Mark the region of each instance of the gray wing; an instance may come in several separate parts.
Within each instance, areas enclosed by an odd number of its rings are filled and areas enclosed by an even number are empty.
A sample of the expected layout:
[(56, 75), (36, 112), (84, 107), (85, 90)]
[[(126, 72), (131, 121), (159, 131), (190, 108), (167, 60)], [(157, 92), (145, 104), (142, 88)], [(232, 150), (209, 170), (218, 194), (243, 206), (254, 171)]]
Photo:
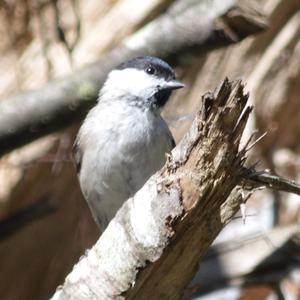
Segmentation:
[(80, 173), (82, 158), (82, 153), (78, 140), (76, 139), (73, 146), (72, 151), (72, 160), (75, 166), (78, 175)]
[(171, 149), (173, 149), (177, 146), (176, 145), (175, 141), (172, 135), (171, 136)]

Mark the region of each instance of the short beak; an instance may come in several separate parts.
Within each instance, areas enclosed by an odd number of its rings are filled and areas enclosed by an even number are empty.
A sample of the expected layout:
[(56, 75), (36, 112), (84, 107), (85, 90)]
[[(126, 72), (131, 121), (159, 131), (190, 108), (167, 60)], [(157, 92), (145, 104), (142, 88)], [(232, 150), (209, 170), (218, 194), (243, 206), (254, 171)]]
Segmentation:
[(171, 80), (166, 82), (160, 87), (162, 91), (163, 90), (173, 90), (183, 88), (185, 85), (181, 82), (177, 80), (173, 79), (175, 80)]

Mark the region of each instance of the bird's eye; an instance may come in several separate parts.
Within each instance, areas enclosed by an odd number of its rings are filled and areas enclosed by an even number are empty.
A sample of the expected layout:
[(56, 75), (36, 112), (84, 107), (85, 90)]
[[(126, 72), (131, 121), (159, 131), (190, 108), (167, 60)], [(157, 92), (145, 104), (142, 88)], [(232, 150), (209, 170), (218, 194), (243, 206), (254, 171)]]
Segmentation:
[(153, 74), (155, 73), (155, 69), (154, 68), (150, 66), (150, 68), (149, 66), (146, 70), (147, 73), (152, 75)]

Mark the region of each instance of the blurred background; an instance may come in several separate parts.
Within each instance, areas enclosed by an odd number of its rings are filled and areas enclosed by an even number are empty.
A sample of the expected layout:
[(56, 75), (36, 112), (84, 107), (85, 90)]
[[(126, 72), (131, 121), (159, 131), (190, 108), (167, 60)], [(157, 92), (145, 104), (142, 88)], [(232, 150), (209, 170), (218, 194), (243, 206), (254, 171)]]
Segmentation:
[[(72, 145), (81, 120), (92, 105), (108, 71), (122, 61), (137, 55), (150, 54), (160, 56), (175, 66), (179, 78), (186, 84), (186, 88), (177, 92), (167, 105), (163, 113), (178, 143), (187, 130), (200, 103), (201, 95), (205, 92), (214, 90), (226, 76), (230, 79), (243, 79), (250, 94), (250, 102), (256, 106), (245, 135), (245, 140), (256, 129), (257, 137), (266, 132), (266, 136), (258, 143), (250, 154), (248, 165), (255, 163), (257, 169), (269, 169), (282, 176), (300, 182), (300, 0), (233, 1), (175, 0), (1, 0), (0, 5), (0, 265), (0, 299), (48, 299), (79, 259), (100, 235), (81, 194), (70, 156)], [(254, 194), (248, 202), (245, 225), (239, 215), (223, 230), (203, 262), (197, 275), (186, 290), (185, 299), (300, 299), (300, 197), (291, 194), (262, 190)]]

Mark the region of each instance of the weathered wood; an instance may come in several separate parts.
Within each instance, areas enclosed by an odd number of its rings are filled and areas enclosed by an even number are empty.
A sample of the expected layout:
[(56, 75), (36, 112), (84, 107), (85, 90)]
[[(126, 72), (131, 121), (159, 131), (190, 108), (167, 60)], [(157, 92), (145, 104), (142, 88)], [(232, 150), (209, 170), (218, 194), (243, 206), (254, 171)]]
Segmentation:
[[(203, 97), (202, 111), (197, 116), (191, 128), (179, 145), (173, 150), (162, 170), (155, 174), (136, 195), (124, 204), (94, 247), (79, 262), (67, 278), (63, 287), (58, 290), (52, 299), (180, 299), (185, 288), (196, 272), (199, 261), (219, 232), (231, 218), (239, 207), (240, 193), (230, 194), (238, 183), (244, 160), (244, 152), (238, 152), (239, 141), (251, 110), (249, 107), (243, 112), (249, 96), (243, 93), (243, 86), (240, 81), (232, 82), (225, 80), (214, 97), (210, 94)], [(222, 204), (228, 199), (231, 209), (223, 209)]]

